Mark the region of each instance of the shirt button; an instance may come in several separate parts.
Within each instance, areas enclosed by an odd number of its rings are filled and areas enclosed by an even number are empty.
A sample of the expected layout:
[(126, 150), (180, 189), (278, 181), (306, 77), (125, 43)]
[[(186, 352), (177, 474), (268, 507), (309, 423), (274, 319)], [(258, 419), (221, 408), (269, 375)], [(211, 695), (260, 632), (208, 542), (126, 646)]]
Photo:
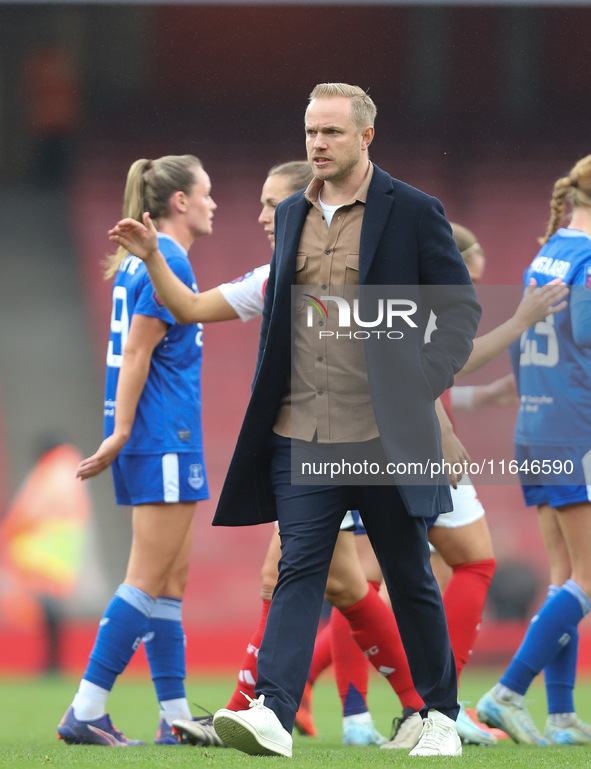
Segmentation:
[(318, 392), (318, 395), (322, 395), (323, 393), (322, 389), (321, 391), (320, 389)]
[(325, 283), (323, 286), (322, 284), (322, 289), (325, 290), (327, 289), (327, 285)]
[(318, 357), (317, 359), (320, 363), (321, 361), (322, 363), (323, 359), (322, 357)]
[(329, 255), (330, 254), (330, 250), (328, 248), (326, 251), (325, 249), (325, 254)]
[(321, 326), (325, 325), (323, 324), (325, 323), (321, 320), (318, 325)]

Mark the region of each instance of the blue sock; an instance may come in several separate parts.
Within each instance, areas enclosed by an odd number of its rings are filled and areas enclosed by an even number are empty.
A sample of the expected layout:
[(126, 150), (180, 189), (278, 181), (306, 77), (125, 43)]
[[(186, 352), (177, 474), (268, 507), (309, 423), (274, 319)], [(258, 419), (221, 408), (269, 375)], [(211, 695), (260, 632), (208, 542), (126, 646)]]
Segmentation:
[(505, 686), (521, 695), (525, 694), (534, 677), (570, 642), (577, 630), (578, 622), (591, 610), (591, 601), (583, 590), (573, 580), (568, 580), (542, 607), (537, 615), (533, 617), (525, 637), (521, 645), (500, 681)]
[[(573, 694), (576, 676), (578, 652), (578, 627), (574, 632), (569, 643), (565, 645), (551, 661), (544, 667), (544, 674), (548, 708), (548, 713), (571, 713), (575, 711)], [(555, 595), (560, 588), (555, 585), (549, 585), (548, 600)]]
[(343, 708), (343, 716), (349, 716), (364, 713), (368, 710), (367, 705), (363, 697), (351, 682), (350, 682)]
[(147, 631), (149, 617), (155, 602), (153, 598), (139, 589), (126, 584), (121, 584), (106, 609), (99, 625), (99, 629), (91, 655), (83, 678), (110, 692), (118, 674), (122, 673)]
[(148, 626), (147, 633), (143, 640), (157, 696), (159, 702), (177, 699), (185, 697), (185, 691), (184, 680), (186, 676), (185, 659), (185, 638), (181, 622), (182, 600), (160, 596), (156, 601)]

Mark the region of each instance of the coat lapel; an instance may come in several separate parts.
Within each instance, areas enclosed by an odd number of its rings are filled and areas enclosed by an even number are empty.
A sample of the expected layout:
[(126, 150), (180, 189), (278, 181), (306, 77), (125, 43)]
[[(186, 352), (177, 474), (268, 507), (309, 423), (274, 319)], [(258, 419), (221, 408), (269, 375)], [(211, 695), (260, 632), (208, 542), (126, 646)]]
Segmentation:
[(285, 224), (279, 236), (279, 241), (276, 245), (276, 254), (281, 254), (281, 259), (277, 263), (277, 281), (279, 290), (284, 290), (286, 285), (291, 287), (295, 280), (296, 258), (302, 230), (310, 205), (301, 192), (299, 197), (293, 203), (289, 204), (286, 215)]
[(376, 166), (374, 166), (374, 174), (368, 192), (361, 234), (360, 245), (359, 282), (364, 285), (381, 237), (394, 203), (393, 188), (391, 177)]

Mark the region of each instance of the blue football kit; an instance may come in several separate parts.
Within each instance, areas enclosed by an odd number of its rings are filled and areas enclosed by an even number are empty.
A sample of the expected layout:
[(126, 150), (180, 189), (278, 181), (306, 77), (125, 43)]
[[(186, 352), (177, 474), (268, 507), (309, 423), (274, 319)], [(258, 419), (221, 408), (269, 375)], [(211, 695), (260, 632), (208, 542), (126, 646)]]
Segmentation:
[(565, 228), (559, 230), (542, 248), (524, 274), (524, 284), (528, 286), (532, 276), (540, 287), (557, 278), (571, 287), (567, 308), (539, 322), (522, 334), (520, 341), (512, 346), (511, 353), (521, 401), (515, 432), (516, 455), (527, 505), (548, 504), (555, 506), (591, 500), (591, 236), (579, 230)]
[[(166, 334), (153, 351), (149, 373), (138, 403), (131, 435), (112, 468), (118, 504), (138, 504), (200, 500), (209, 497), (203, 454), (200, 380), (202, 356), (202, 324), (177, 324), (156, 293), (144, 263), (137, 256), (129, 255), (123, 262), (115, 278), (107, 358), (104, 417), (104, 433), (107, 438), (114, 430), (116, 391), (123, 353), (133, 314), (160, 318), (168, 327)], [(186, 251), (170, 236), (158, 233), (158, 245), (170, 268), (180, 280), (194, 291), (198, 290)]]

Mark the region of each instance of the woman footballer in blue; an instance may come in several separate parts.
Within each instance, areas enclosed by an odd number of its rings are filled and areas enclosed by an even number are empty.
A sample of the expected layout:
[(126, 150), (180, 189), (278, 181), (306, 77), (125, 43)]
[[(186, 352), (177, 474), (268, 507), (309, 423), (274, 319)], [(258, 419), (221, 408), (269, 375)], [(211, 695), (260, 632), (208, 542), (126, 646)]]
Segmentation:
[[(58, 727), (58, 737), (69, 743), (98, 744), (116, 747), (143, 743), (128, 739), (113, 726), (105, 708), (110, 689), (143, 639), (160, 707), (160, 721), (155, 740), (156, 744), (178, 744), (170, 729), (174, 718), (192, 719), (184, 690), (185, 666), (184, 635), (181, 623), (181, 604), (188, 575), (193, 519), (196, 501), (209, 498), (202, 443), (200, 380), (202, 349), (202, 324), (177, 324), (156, 293), (143, 262), (120, 246), (107, 268), (106, 277), (115, 276), (107, 360), (105, 403), (105, 439), (95, 454), (81, 463), (76, 476), (85, 480), (112, 466), (117, 504), (132, 505), (133, 539), (126, 575), (104, 613), (88, 664), (75, 699)], [(178, 278), (197, 293), (197, 285), (186, 253), (196, 237), (211, 234), (214, 209), (210, 181), (197, 157), (186, 155), (135, 161), (128, 174), (123, 207), (124, 216), (140, 219), (147, 210), (157, 225), (159, 249)]]
[[(541, 250), (525, 273), (526, 286), (533, 277), (540, 286), (558, 277), (570, 286), (569, 308), (555, 315), (551, 315), (522, 335), (521, 343), (512, 351), (521, 402), (515, 435), (516, 453), (526, 505), (537, 505), (541, 531), (550, 564), (551, 582), (546, 601), (532, 621), (525, 638), (499, 683), (481, 698), (476, 710), (481, 721), (504, 729), (516, 742), (541, 745), (591, 743), (591, 727), (577, 718), (573, 698), (577, 660), (578, 624), (591, 608), (591, 154), (575, 164), (569, 175), (556, 181), (551, 206), (551, 217)], [(549, 714), (544, 736), (538, 730), (524, 704), (524, 696), (532, 680), (544, 669)], [(568, 228), (560, 228), (567, 199), (572, 205), (572, 216)]]

